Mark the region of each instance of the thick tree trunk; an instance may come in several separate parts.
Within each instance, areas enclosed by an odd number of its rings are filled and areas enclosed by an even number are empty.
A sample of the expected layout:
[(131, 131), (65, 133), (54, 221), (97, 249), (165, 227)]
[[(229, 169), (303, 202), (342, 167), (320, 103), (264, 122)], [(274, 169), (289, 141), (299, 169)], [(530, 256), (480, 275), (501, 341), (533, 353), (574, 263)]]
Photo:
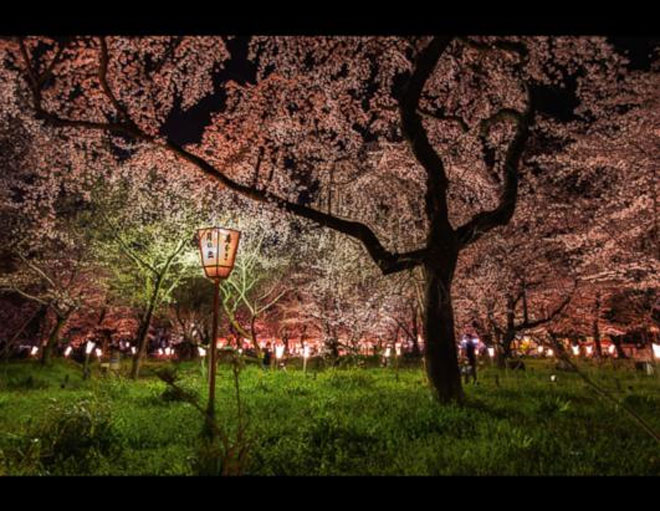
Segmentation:
[(51, 331), (47, 342), (42, 352), (41, 363), (43, 365), (47, 365), (51, 363), (53, 349), (57, 344), (59, 340), (59, 336), (62, 329), (68, 319), (70, 312), (63, 315), (57, 314), (56, 317), (56, 323), (54, 327)]
[(451, 298), (451, 279), (454, 264), (450, 262), (442, 268), (436, 265), (426, 264), (426, 285), (424, 325), (425, 333), (425, 349), (424, 356), (426, 372), (436, 397), (441, 403), (456, 402), (462, 402), (464, 397), (460, 379), (455, 338), (453, 309)]

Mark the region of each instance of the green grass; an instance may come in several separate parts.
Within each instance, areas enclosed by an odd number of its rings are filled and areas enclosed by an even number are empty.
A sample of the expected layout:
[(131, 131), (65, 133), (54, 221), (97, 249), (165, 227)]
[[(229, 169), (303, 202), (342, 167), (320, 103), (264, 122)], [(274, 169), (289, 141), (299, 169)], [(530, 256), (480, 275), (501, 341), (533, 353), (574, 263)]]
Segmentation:
[[(401, 369), (397, 375), (393, 369), (327, 369), (320, 371), (266, 371), (250, 366), (241, 373), (241, 390), (251, 444), (245, 474), (277, 475), (660, 475), (660, 446), (622, 411), (599, 398), (574, 374), (555, 371), (547, 361), (529, 361), (527, 372), (502, 371), (487, 367), (480, 372), (480, 385), (466, 385), (467, 402), (464, 407), (442, 406), (434, 402), (420, 368)], [(58, 361), (52, 367), (42, 368), (32, 361), (0, 364), (0, 474), (194, 475), (195, 457), (199, 449), (202, 417), (189, 403), (163, 398), (167, 385), (148, 372), (158, 364), (148, 365), (140, 382), (99, 374), (97, 366), (91, 380), (83, 381), (81, 367), (71, 361)], [(626, 368), (583, 366), (588, 375), (640, 414), (656, 431), (660, 431), (660, 381), (657, 375), (650, 377)], [(217, 419), (230, 432), (236, 429), (236, 408), (231, 370), (226, 364), (218, 370)], [(180, 385), (205, 399), (205, 383), (198, 364), (179, 365)], [(549, 382), (551, 372), (559, 375), (558, 383)]]

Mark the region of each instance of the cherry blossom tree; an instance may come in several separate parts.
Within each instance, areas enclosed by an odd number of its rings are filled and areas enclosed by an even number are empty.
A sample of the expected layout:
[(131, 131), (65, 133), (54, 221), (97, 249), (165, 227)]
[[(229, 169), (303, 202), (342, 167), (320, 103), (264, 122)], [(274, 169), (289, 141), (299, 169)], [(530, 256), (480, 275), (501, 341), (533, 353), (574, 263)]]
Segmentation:
[[(440, 401), (461, 400), (463, 395), (457, 366), (451, 286), (460, 251), (493, 229), (508, 223), (516, 207), (519, 165), (530, 135), (536, 135), (534, 87), (560, 85), (564, 75), (586, 68), (591, 80), (599, 82), (618, 72), (619, 61), (603, 38), (432, 37), (420, 38), (255, 37), (249, 40), (249, 60), (257, 68), (253, 81), (221, 83), (225, 103), (204, 129), (199, 143), (183, 145), (167, 134), (167, 119), (176, 108), (188, 109), (214, 91), (213, 73), (233, 57), (223, 37), (76, 37), (58, 40), (36, 37), (2, 42), (3, 71), (29, 102), (37, 118), (79, 142), (106, 152), (113, 143), (131, 158), (149, 146), (155, 162), (164, 153), (257, 204), (266, 204), (356, 239), (384, 275), (423, 266), (426, 281), (424, 319), (426, 372)], [(326, 208), (326, 203), (335, 202), (337, 187), (366, 174), (381, 185), (363, 194), (342, 190), (343, 208)], [(390, 183), (408, 183), (406, 196), (387, 193)], [(586, 102), (593, 97), (586, 88), (578, 91)]]

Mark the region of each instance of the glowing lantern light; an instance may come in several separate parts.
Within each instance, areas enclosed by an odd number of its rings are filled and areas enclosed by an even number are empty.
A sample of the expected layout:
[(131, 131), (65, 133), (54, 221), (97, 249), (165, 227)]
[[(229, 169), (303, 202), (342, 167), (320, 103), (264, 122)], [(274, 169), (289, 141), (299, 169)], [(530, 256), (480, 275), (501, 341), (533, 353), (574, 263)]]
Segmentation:
[(660, 344), (652, 343), (652, 347), (653, 355), (656, 360), (659, 360), (660, 358)]
[(586, 351), (587, 351), (587, 355), (590, 356), (591, 356), (593, 351), (593, 347), (591, 346), (587, 346)]
[(64, 356), (67, 357), (71, 354), (72, 350), (72, 348), (73, 347), (69, 346), (65, 349), (64, 354)]
[(275, 350), (276, 357), (278, 360), (282, 358), (284, 353), (284, 345), (276, 345)]
[(88, 355), (91, 354), (95, 346), (95, 343), (90, 341), (86, 344), (85, 352), (87, 356)]
[(495, 349), (493, 347), (489, 347), (488, 349), (488, 353), (491, 358), (494, 358), (495, 354)]
[(202, 358), (206, 356), (206, 350), (204, 348), (200, 347), (198, 347), (198, 352), (200, 357), (202, 357)]
[(610, 345), (608, 349), (608, 351), (610, 354), (614, 354), (615, 352), (615, 347), (614, 345)]
[(303, 348), (303, 372), (306, 373), (306, 369), (307, 361), (309, 357), (310, 353), (310, 349), (308, 345), (306, 343)]
[(135, 346), (131, 347), (131, 352), (134, 356), (135, 355), (137, 351)]
[(39, 348), (37, 346), (33, 346), (30, 353), (32, 356), (36, 356), (38, 352)]
[(552, 357), (554, 353), (552, 349), (548, 349), (546, 352), (546, 356), (548, 357)]
[(550, 376), (550, 381), (553, 382), (557, 382), (557, 376), (553, 374), (551, 375)]
[(580, 350), (579, 346), (577, 346), (573, 345), (571, 348), (574, 355), (577, 356), (579, 355)]
[(243, 349), (241, 348), (239, 348), (238, 351), (239, 354), (242, 354), (243, 353)]
[(395, 346), (396, 355), (398, 358), (401, 354), (401, 343), (396, 343)]
[(162, 356), (163, 354), (164, 356), (164, 350), (161, 348), (158, 349), (158, 354)]
[(391, 355), (391, 347), (388, 346), (385, 351), (384, 357), (389, 358)]
[(544, 347), (541, 345), (539, 345), (537, 349), (538, 353), (541, 354), (544, 352)]
[(95, 353), (98, 359), (99, 357), (99, 360), (102, 356), (102, 350), (100, 348), (96, 348)]
[(198, 230), (199, 247), (203, 268), (207, 277), (214, 280), (227, 278), (232, 271), (241, 233), (239, 231), (223, 228), (213, 227)]

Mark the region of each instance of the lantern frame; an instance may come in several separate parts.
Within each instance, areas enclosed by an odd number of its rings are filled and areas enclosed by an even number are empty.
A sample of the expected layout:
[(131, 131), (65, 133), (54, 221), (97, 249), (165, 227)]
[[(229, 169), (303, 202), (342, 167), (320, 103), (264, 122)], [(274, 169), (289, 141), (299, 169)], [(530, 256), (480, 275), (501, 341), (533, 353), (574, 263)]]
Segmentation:
[[(201, 263), (206, 277), (212, 280), (217, 281), (228, 278), (234, 267), (241, 235), (241, 231), (214, 226), (197, 230), (198, 242), (198, 247), (200, 254)], [(205, 249), (213, 249), (214, 257), (205, 257)], [(225, 236), (230, 236), (230, 238), (224, 242), (224, 252), (221, 251), (223, 242), (220, 240)], [(207, 264), (210, 259), (216, 260), (213, 264)], [(213, 246), (207, 246), (210, 241)], [(222, 253), (226, 256), (221, 258)], [(235, 237), (233, 241), (231, 237)], [(223, 263), (220, 259), (224, 259)]]

